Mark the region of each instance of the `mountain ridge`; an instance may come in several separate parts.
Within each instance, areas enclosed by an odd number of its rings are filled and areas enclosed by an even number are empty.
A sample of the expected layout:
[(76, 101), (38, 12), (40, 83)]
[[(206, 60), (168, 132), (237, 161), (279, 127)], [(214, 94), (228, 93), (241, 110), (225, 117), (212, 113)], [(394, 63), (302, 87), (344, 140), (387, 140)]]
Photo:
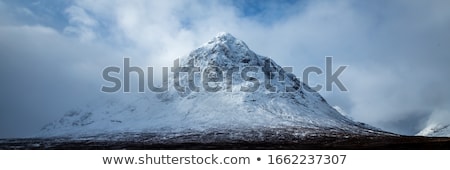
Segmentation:
[(450, 135), (450, 124), (430, 124), (418, 133), (415, 135), (419, 136), (423, 136), (438, 137), (449, 137)]
[[(208, 73), (216, 73), (216, 78), (223, 71), (222, 77), (226, 77), (229, 71), (236, 67), (241, 71), (245, 68), (254, 68), (252, 77), (247, 80), (242, 80), (243, 74), (233, 76), (233, 71), (230, 78), (225, 81), (210, 82), (206, 85), (201, 81), (204, 77), (200, 74), (193, 75), (181, 74), (168, 81), (170, 87), (178, 84), (185, 87), (185, 91), (171, 89), (162, 93), (131, 94), (127, 99), (110, 100), (93, 107), (70, 111), (60, 119), (45, 126), (41, 131), (42, 136), (85, 136), (108, 133), (115, 134), (127, 132), (138, 133), (142, 132), (161, 133), (169, 133), (204, 132), (220, 129), (224, 130), (286, 128), (293, 127), (306, 130), (297, 132), (303, 134), (313, 133), (315, 129), (322, 132), (323, 129), (333, 129), (347, 133), (364, 134), (368, 133), (383, 134), (384, 132), (370, 126), (350, 120), (331, 107), (322, 96), (297, 79), (293, 74), (288, 72), (269, 58), (257, 54), (248, 48), (245, 42), (237, 39), (228, 33), (219, 33), (215, 38), (176, 61), (180, 67), (198, 67), (201, 73), (210, 68), (215, 68), (216, 70)], [(199, 87), (206, 87), (210, 85), (223, 88), (213, 92), (203, 88), (188, 88), (190, 82)], [(248, 88), (256, 85), (254, 79), (270, 81), (261, 81), (259, 88)], [(243, 93), (242, 89), (250, 90)]]

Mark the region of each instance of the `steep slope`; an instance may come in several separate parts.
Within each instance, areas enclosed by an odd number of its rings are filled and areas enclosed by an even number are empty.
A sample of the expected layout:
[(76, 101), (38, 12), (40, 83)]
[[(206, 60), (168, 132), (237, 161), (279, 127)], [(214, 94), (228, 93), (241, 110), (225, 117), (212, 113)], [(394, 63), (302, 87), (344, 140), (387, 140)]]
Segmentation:
[(421, 136), (439, 137), (450, 137), (450, 125), (432, 124), (425, 128), (416, 135)]
[[(304, 134), (326, 129), (338, 130), (347, 133), (378, 133), (377, 131), (363, 124), (355, 122), (343, 116), (328, 104), (320, 95), (298, 80), (293, 74), (289, 73), (269, 58), (258, 55), (249, 49), (244, 42), (227, 33), (219, 33), (215, 38), (174, 63), (181, 65), (176, 69), (193, 69), (199, 72), (193, 76), (186, 74), (179, 74), (178, 78), (174, 72), (169, 77), (169, 91), (161, 93), (127, 94), (126, 98), (109, 99), (91, 107), (71, 111), (59, 120), (49, 124), (42, 129), (42, 136), (81, 136), (130, 132), (138, 133), (142, 132), (165, 133), (221, 131), (225, 130), (236, 131), (247, 129), (280, 129), (294, 127), (301, 130), (295, 131)], [(205, 74), (211, 82), (204, 84)], [(198, 88), (188, 88), (192, 83)], [(244, 74), (241, 73), (252, 69), (252, 71)], [(256, 87), (259, 82), (258, 88), (250, 88)]]

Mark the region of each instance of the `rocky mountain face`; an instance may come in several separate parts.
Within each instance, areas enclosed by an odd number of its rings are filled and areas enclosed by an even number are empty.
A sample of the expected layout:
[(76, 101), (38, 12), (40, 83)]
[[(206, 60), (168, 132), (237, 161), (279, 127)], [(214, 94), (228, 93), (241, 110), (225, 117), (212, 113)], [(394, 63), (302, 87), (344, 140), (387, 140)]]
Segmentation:
[(169, 89), (163, 92), (129, 93), (126, 98), (107, 99), (86, 107), (70, 111), (60, 119), (45, 126), (42, 130), (41, 137), (70, 136), (104, 136), (110, 134), (119, 134), (130, 133), (134, 134), (145, 133), (159, 134), (157, 136), (198, 133), (211, 134), (210, 132), (236, 132), (228, 135), (224, 138), (239, 138), (239, 133), (244, 138), (250, 135), (237, 132), (272, 132), (268, 134), (285, 131), (294, 136), (304, 136), (310, 134), (352, 134), (386, 134), (364, 124), (350, 120), (331, 107), (322, 96), (297, 79), (289, 70), (283, 68), (267, 57), (256, 54), (242, 41), (227, 33), (219, 33), (216, 37), (195, 50), (188, 55), (175, 60), (167, 82)]

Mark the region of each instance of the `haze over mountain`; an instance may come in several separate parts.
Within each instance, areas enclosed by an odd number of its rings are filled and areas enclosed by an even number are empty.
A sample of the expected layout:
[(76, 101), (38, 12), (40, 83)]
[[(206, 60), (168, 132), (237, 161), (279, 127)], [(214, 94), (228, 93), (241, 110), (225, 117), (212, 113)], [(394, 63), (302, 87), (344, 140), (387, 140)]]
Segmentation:
[[(206, 85), (202, 83), (202, 74), (196, 74), (192, 78), (187, 74), (180, 74), (178, 81), (171, 72), (169, 78), (169, 91), (158, 93), (130, 93), (126, 99), (110, 99), (88, 107), (70, 111), (60, 119), (45, 126), (42, 130), (41, 136), (88, 136), (100, 134), (111, 134), (128, 132), (139, 133), (168, 133), (205, 132), (217, 130), (225, 130), (236, 131), (252, 129), (259, 130), (296, 128), (296, 135), (304, 135), (317, 132), (337, 132), (352, 134), (373, 134), (384, 133), (364, 124), (356, 122), (344, 116), (328, 104), (322, 96), (300, 81), (292, 74), (285, 70), (268, 57), (259, 55), (249, 49), (243, 41), (237, 39), (228, 33), (220, 33), (215, 37), (179, 60), (180, 67), (198, 67), (201, 73), (208, 71), (207, 76), (212, 76), (221, 81), (211, 82)], [(244, 80), (239, 71), (249, 67), (258, 68), (247, 75), (254, 78)], [(193, 80), (198, 89), (189, 88), (189, 80)], [(173, 89), (175, 84), (181, 84), (185, 91)], [(259, 88), (247, 91), (258, 83), (250, 80), (259, 80)], [(208, 90), (203, 87), (214, 87)], [(270, 80), (270, 84), (267, 84), (265, 80)], [(231, 75), (231, 79), (226, 78)]]
[[(101, 74), (103, 68), (113, 65), (120, 65), (125, 57), (132, 57), (131, 65), (144, 67), (153, 66), (159, 71), (161, 66), (171, 66), (174, 58), (185, 55), (224, 29), (245, 41), (254, 51), (273, 58), (279, 66), (293, 66), (295, 75), (301, 76), (301, 69), (311, 66), (324, 67), (324, 56), (333, 56), (334, 65), (348, 65), (347, 69), (340, 77), (348, 92), (337, 91), (335, 85), (331, 92), (323, 89), (318, 92), (333, 106), (338, 106), (355, 121), (364, 122), (384, 130), (404, 135), (415, 135), (427, 127), (450, 124), (450, 79), (446, 78), (449, 71), (450, 27), (450, 1), (383, 1), (379, 2), (351, 0), (337, 1), (294, 0), (273, 2), (263, 1), (169, 1), (165, 2), (144, 0), (126, 1), (88, 1), (84, 0), (62, 1), (10, 1), (0, 0), (0, 41), (2, 82), (0, 86), (0, 138), (21, 138), (33, 136), (47, 123), (61, 118), (66, 111), (86, 105), (94, 105), (95, 100), (104, 96), (99, 89), (103, 81)], [(325, 74), (311, 75), (309, 84), (325, 84)]]
[(417, 134), (418, 136), (422, 136), (439, 137), (450, 137), (450, 125), (434, 124), (430, 124)]

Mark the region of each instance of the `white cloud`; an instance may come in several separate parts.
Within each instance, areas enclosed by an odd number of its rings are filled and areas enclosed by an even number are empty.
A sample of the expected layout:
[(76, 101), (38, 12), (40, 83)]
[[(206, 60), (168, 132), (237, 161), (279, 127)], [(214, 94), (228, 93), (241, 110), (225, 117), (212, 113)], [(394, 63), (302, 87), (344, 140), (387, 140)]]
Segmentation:
[(70, 25), (64, 28), (64, 33), (69, 34), (74, 34), (78, 36), (82, 41), (91, 41), (96, 39), (96, 34), (94, 30), (98, 25), (98, 22), (93, 18), (87, 14), (85, 10), (79, 7), (75, 6), (71, 6), (65, 10), (65, 13), (67, 13)]
[[(114, 49), (98, 43), (94, 44), (82, 43), (76, 39), (66, 37), (55, 30), (51, 28), (43, 26), (0, 26), (0, 46), (1, 56), (0, 71), (2, 74), (2, 82), (0, 85), (0, 103), (2, 103), (0, 110), (0, 136), (17, 137), (32, 135), (36, 132), (45, 124), (58, 118), (68, 110), (77, 107), (85, 105), (96, 98), (99, 94), (99, 84), (101, 84), (101, 69), (111, 64), (116, 64), (120, 63), (122, 56)], [(108, 60), (108, 64), (103, 62)]]
[[(124, 1), (99, 0), (95, 1), (78, 0), (66, 8), (65, 13), (69, 23), (60, 35), (55, 29), (51, 31), (53, 36), (39, 36), (40, 40), (45, 42), (36, 47), (29, 43), (36, 42), (37, 38), (27, 39), (19, 34), (18, 38), (8, 37), (2, 39), (1, 43), (9, 43), (12, 38), (16, 43), (31, 41), (24, 44), (10, 47), (17, 50), (33, 49), (28, 54), (35, 53), (41, 56), (61, 56), (70, 69), (59, 71), (64, 72), (78, 70), (80, 77), (91, 77), (97, 71), (105, 66), (119, 63), (122, 56), (132, 56), (132, 64), (143, 66), (171, 66), (173, 59), (186, 54), (215, 35), (217, 32), (226, 31), (245, 41), (257, 53), (271, 57), (281, 65), (292, 66), (298, 75), (305, 66), (315, 65), (324, 67), (324, 56), (334, 56), (335, 64), (350, 65), (342, 75), (342, 80), (350, 92), (322, 92), (332, 105), (338, 105), (356, 120), (370, 123), (383, 128), (386, 124), (420, 115), (435, 117), (449, 113), (435, 109), (449, 110), (450, 95), (447, 89), (450, 83), (445, 74), (448, 72), (450, 35), (448, 31), (450, 27), (450, 13), (447, 9), (448, 1), (423, 2), (419, 1), (396, 1), (372, 2), (348, 1), (312, 1), (289, 5), (290, 14), (277, 19), (269, 24), (260, 22), (254, 17), (243, 17), (237, 8), (227, 3), (215, 1), (142, 1), (138, 0)], [(9, 23), (12, 17), (8, 15), (0, 15), (1, 23)], [(36, 35), (44, 35), (41, 27), (30, 27)], [(81, 42), (65, 36), (74, 34)], [(314, 81), (323, 83), (324, 74)], [(6, 5), (0, 1), (0, 10)], [(40, 63), (45, 64), (50, 61), (45, 60)], [(5, 35), (9, 32), (2, 30)], [(65, 49), (60, 44), (65, 44)]]

